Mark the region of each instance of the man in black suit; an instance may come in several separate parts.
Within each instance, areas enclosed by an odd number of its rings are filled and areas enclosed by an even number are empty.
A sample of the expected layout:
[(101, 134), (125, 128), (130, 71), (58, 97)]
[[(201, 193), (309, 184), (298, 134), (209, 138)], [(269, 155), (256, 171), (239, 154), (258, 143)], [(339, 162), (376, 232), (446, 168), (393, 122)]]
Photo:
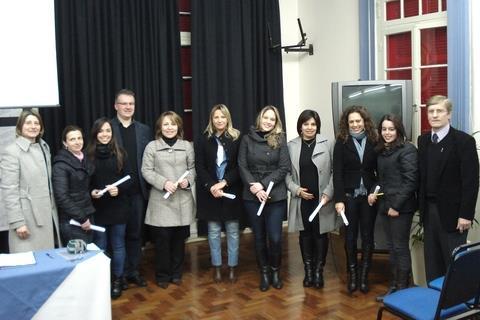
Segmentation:
[(450, 100), (443, 96), (432, 96), (427, 103), (428, 122), (432, 128), (431, 132), (423, 134), (418, 138), (418, 154), (420, 178), (419, 203), (425, 234), (425, 262), (427, 282), (444, 275), (445, 275), (452, 251), (458, 246), (465, 243), (469, 229), (475, 214), (475, 208), (479, 186), (479, 162), (474, 138), (469, 135), (450, 126), (452, 107)]
[(132, 173), (133, 183), (131, 190), (131, 202), (132, 210), (127, 223), (126, 234), (126, 250), (125, 273), (126, 282), (124, 284), (124, 288), (128, 288), (128, 283), (133, 283), (140, 287), (144, 287), (148, 284), (140, 274), (138, 270), (142, 253), (143, 226), (144, 222), (146, 203), (148, 199), (148, 192), (147, 185), (141, 173), (142, 159), (144, 150), (146, 146), (152, 139), (152, 133), (150, 128), (144, 124), (134, 120), (133, 117), (135, 110), (135, 95), (133, 91), (126, 89), (122, 89), (116, 94), (114, 107), (117, 113), (116, 117), (112, 119), (112, 128), (119, 143), (125, 150), (128, 156), (130, 168)]

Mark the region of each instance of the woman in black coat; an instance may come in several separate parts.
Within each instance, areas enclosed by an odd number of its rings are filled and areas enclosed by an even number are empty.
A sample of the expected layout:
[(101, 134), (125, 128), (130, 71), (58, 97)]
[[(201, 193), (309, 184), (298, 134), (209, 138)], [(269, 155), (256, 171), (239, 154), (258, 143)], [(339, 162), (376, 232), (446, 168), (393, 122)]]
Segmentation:
[[(64, 245), (67, 244), (70, 239), (81, 239), (88, 243), (93, 242), (93, 234), (90, 228), (95, 210), (92, 204), (89, 188), (90, 188), (90, 178), (93, 172), (93, 166), (82, 151), (84, 143), (82, 130), (78, 127), (73, 125), (69, 125), (63, 130), (62, 137), (62, 142), (64, 149), (61, 149), (55, 157), (53, 166), (52, 181), (55, 199), (59, 213), (60, 225), (60, 231)], [(81, 224), (80, 227), (68, 224), (71, 218)]]
[[(259, 290), (264, 291), (269, 290), (270, 284), (277, 289), (281, 289), (283, 285), (280, 276), (280, 272), (282, 248), (282, 222), (286, 218), (287, 208), (287, 194), (285, 178), (291, 167), (290, 159), (279, 113), (277, 108), (273, 106), (265, 106), (257, 116), (256, 127), (252, 127), (248, 135), (244, 135), (240, 144), (238, 160), (239, 170), (243, 183), (243, 195), (244, 205), (254, 234), (257, 263), (261, 272)], [(256, 214), (262, 202), (266, 203), (260, 217)], [(268, 186), (270, 182), (274, 183), (269, 195), (267, 195)]]
[(376, 179), (377, 154), (374, 148), (377, 141), (377, 134), (372, 120), (365, 107), (359, 106), (353, 106), (346, 109), (342, 114), (339, 125), (339, 132), (334, 149), (333, 160), (333, 175), (335, 208), (338, 213), (344, 212), (349, 222), (346, 228), (345, 245), (347, 260), (347, 267), (348, 279), (347, 288), (350, 293), (357, 289), (357, 239), (359, 227), (362, 243), (362, 258), (360, 274), (360, 290), (364, 293), (369, 292), (368, 277), (374, 246), (374, 230), (376, 214), (376, 209), (369, 205), (367, 198), (368, 191), (375, 186)]
[[(410, 232), (413, 215), (417, 208), (416, 195), (418, 184), (417, 151), (414, 145), (405, 141), (405, 130), (398, 116), (390, 114), (382, 117), (378, 130), (380, 138), (377, 147), (379, 153), (377, 163), (378, 180), (381, 196), (377, 196), (373, 193), (369, 195), (369, 203), (373, 205), (376, 201), (379, 215), (382, 220), (386, 235), (392, 277), (391, 284), (388, 294), (408, 286), (411, 264), (409, 245)], [(384, 296), (379, 296), (377, 300), (382, 301)]]
[[(104, 251), (111, 247), (113, 281), (111, 287), (111, 295), (114, 299), (120, 297), (122, 292), (124, 269), (124, 265), (126, 256), (125, 241), (125, 233), (130, 207), (128, 192), (131, 185), (131, 179), (117, 186), (109, 186), (113, 183), (128, 175), (130, 171), (127, 166), (127, 160), (126, 153), (117, 143), (113, 134), (111, 124), (107, 118), (100, 118), (94, 122), (91, 130), (89, 143), (87, 149), (87, 157), (94, 164), (95, 170), (91, 179), (91, 194), (93, 198), (93, 203), (96, 210), (95, 215), (95, 224), (105, 227), (106, 232), (95, 232), (95, 243)], [(108, 186), (108, 191), (103, 194), (98, 193)]]
[[(238, 263), (239, 239), (239, 221), (242, 210), (242, 204), (240, 200), (241, 183), (238, 171), (237, 160), (240, 132), (233, 128), (230, 112), (224, 104), (214, 105), (211, 111), (208, 125), (201, 139), (195, 143), (195, 166), (198, 180), (197, 187), (197, 217), (208, 222), (208, 237), (211, 255), (211, 262), (214, 269), (213, 278), (215, 282), (220, 282), (222, 277), (221, 272), (222, 261), (221, 248), (221, 236), (222, 224), (225, 225), (228, 252), (229, 282), (236, 282), (235, 268)], [(223, 196), (224, 193), (233, 194), (237, 198), (231, 199)]]

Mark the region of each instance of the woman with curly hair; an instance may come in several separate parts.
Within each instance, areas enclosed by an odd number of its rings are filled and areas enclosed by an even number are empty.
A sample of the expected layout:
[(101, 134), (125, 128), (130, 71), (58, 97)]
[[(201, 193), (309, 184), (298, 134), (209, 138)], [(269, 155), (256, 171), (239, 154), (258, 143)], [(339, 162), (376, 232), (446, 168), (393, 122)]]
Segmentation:
[(361, 268), (359, 273), (360, 289), (363, 293), (369, 292), (368, 281), (368, 275), (374, 247), (374, 229), (376, 214), (376, 209), (368, 203), (367, 196), (372, 187), (375, 187), (376, 179), (377, 155), (375, 148), (377, 141), (377, 135), (374, 124), (366, 108), (362, 106), (351, 106), (344, 111), (341, 117), (339, 125), (339, 132), (334, 149), (333, 160), (333, 175), (335, 208), (338, 214), (344, 212), (350, 224), (346, 227), (345, 246), (347, 261), (347, 267), (348, 279), (347, 288), (350, 293), (357, 290), (357, 238), (359, 228), (362, 242), (362, 253)]

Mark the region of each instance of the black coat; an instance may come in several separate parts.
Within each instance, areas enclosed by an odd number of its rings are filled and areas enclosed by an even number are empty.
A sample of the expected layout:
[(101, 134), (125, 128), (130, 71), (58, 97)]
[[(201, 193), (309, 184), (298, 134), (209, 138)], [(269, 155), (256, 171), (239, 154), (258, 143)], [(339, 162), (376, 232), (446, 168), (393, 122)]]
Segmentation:
[(369, 191), (376, 182), (377, 152), (375, 152), (373, 142), (367, 139), (363, 158), (363, 162), (361, 162), (357, 151), (351, 136), (349, 136), (346, 142), (338, 138), (334, 146), (333, 162), (334, 201), (346, 203), (346, 193), (353, 193), (355, 189), (360, 187), (361, 178), (363, 178), (363, 182), (366, 189)]
[[(130, 179), (118, 186), (119, 191), (117, 196), (113, 197), (107, 192), (100, 198), (92, 200), (96, 211), (94, 217), (96, 224), (101, 225), (126, 224), (130, 210), (130, 201), (128, 193), (132, 180)], [(117, 166), (117, 157), (112, 153), (101, 153), (97, 152), (94, 161), (95, 170), (91, 179), (91, 189), (103, 189), (106, 185), (111, 184), (130, 174), (130, 172), (127, 161), (124, 161), (124, 165), (121, 171), (119, 173)]]
[(195, 143), (195, 168), (197, 175), (197, 218), (209, 221), (218, 221), (239, 220), (242, 213), (241, 190), (241, 182), (238, 170), (237, 160), (240, 138), (234, 141), (224, 135), (219, 137), (227, 157), (227, 165), (225, 171), (224, 178), (227, 182), (227, 186), (223, 190), (228, 193), (234, 194), (238, 197), (234, 200), (223, 197), (221, 198), (214, 198), (210, 191), (211, 187), (218, 182), (216, 174), (216, 161), (218, 145), (216, 140), (213, 136), (208, 139), (206, 135)]
[[(463, 132), (450, 127), (448, 134), (441, 142), (444, 146), (441, 153), (442, 157), (438, 160), (439, 178), (436, 191), (437, 197), (437, 203), (440, 219), (444, 228), (448, 232), (455, 232), (459, 217), (469, 220), (473, 220), (475, 213), (475, 209), (479, 186), (479, 161), (474, 138)], [(426, 185), (428, 161), (428, 147), (431, 142), (431, 133), (422, 134), (418, 139), (418, 155), (420, 179), (419, 198), (419, 207), (422, 219), (426, 211)]]
[(394, 209), (401, 213), (413, 213), (417, 208), (416, 194), (418, 185), (417, 150), (411, 143), (406, 143), (389, 150), (385, 149), (378, 156), (377, 162), (378, 184), (381, 188), (379, 192), (383, 192), (384, 195), (378, 197), (378, 212), (382, 214), (386, 214), (390, 208)]
[[(133, 120), (132, 126), (133, 125), (135, 126), (136, 138), (136, 155), (128, 155), (130, 162), (136, 161), (138, 170), (138, 175), (132, 178), (138, 179), (143, 196), (146, 201), (149, 197), (149, 189), (147, 183), (143, 177), (141, 172), (143, 155), (145, 148), (148, 143), (153, 140), (152, 130), (146, 125), (140, 122)], [(117, 117), (111, 119), (112, 130), (117, 141), (120, 146), (124, 147), (122, 136), (120, 130), (120, 126), (121, 124)]]
[(287, 199), (287, 192), (285, 178), (288, 172), (290, 172), (291, 166), (290, 158), (287, 145), (284, 136), (282, 136), (279, 148), (274, 149), (268, 145), (266, 139), (258, 135), (254, 128), (251, 128), (248, 135), (244, 135), (240, 144), (238, 160), (239, 170), (243, 183), (243, 200), (258, 201), (257, 197), (250, 192), (250, 183), (255, 182), (260, 182), (266, 190), (271, 180), (274, 184), (270, 194), (270, 201), (273, 202)]
[(95, 211), (92, 204), (90, 192), (90, 178), (93, 173), (93, 165), (85, 158), (81, 161), (70, 152), (62, 148), (55, 157), (53, 164), (52, 181), (55, 199), (61, 222), (68, 221), (73, 219), (83, 224)]

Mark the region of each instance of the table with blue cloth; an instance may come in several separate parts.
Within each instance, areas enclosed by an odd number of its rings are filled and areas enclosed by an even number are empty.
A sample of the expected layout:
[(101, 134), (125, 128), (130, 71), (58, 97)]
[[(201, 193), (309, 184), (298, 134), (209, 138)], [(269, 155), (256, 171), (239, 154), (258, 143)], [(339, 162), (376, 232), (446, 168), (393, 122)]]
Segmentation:
[(34, 252), (36, 264), (16, 267), (1, 267), (0, 272), (0, 319), (111, 319), (110, 292), (110, 260), (100, 251), (91, 251), (78, 255), (69, 255), (64, 248)]

